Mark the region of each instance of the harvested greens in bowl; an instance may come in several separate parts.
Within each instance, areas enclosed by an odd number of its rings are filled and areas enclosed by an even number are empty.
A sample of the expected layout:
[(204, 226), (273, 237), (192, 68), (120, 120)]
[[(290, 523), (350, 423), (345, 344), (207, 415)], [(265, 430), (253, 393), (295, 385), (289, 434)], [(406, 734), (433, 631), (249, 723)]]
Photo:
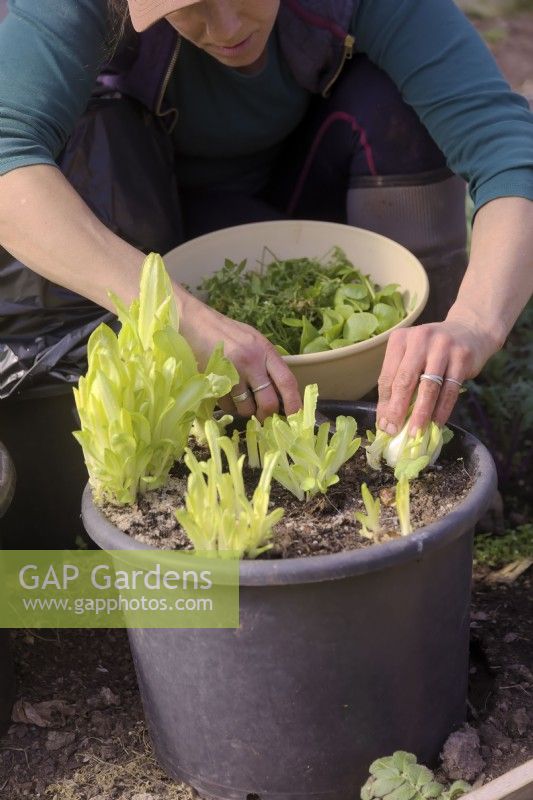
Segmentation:
[(230, 318), (252, 325), (270, 340), (282, 355), (293, 355), (323, 352), (366, 340), (391, 328), (404, 319), (407, 313), (399, 285), (391, 284), (381, 287), (355, 267), (339, 247), (334, 247), (322, 258), (298, 258), (282, 260), (266, 249), (258, 269), (246, 271), (246, 260), (238, 263), (227, 260), (221, 269), (203, 281), (199, 288), (205, 292), (208, 304)]

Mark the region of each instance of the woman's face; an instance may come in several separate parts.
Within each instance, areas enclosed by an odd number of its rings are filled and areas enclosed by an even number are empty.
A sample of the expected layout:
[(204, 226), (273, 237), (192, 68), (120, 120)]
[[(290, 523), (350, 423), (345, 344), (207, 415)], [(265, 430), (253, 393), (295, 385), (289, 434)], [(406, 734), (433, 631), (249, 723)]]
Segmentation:
[(182, 36), (227, 66), (238, 68), (252, 67), (261, 61), (270, 34), (273, 28), (279, 8), (280, 0), (201, 0), (169, 14), (166, 18)]

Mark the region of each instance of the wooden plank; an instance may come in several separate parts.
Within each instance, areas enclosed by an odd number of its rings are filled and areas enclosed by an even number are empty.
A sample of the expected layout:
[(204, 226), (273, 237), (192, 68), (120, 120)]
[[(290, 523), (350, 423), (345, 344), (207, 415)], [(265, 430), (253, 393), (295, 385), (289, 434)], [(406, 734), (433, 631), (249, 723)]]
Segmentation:
[(463, 796), (462, 800), (533, 800), (533, 758), (524, 764), (508, 772), (487, 784)]

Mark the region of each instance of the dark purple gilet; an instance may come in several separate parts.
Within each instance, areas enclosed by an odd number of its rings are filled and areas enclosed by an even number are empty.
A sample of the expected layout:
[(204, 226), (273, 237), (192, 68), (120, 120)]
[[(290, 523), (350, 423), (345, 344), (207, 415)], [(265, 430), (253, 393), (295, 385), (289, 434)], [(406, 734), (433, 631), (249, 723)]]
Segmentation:
[[(339, 74), (346, 59), (351, 57), (355, 42), (349, 33), (351, 19), (361, 0), (281, 0), (276, 26), (283, 54), (295, 78), (300, 85), (313, 93), (325, 93)], [(100, 75), (99, 82), (106, 87), (137, 99), (151, 111), (164, 116), (169, 110), (165, 105), (164, 97), (168, 81), (179, 53), (179, 36), (166, 20), (162, 20), (143, 33), (130, 36), (120, 47), (112, 61)]]

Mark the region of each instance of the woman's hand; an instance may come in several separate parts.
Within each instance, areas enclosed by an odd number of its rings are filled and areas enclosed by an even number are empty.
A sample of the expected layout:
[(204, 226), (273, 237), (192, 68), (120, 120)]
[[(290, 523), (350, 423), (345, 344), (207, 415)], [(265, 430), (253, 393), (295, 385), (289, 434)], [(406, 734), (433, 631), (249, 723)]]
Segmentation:
[[(458, 398), (462, 382), (477, 375), (487, 360), (499, 348), (490, 335), (471, 320), (448, 319), (443, 322), (396, 330), (391, 334), (378, 384), (379, 396), (376, 419), (379, 428), (393, 435), (400, 430), (414, 393), (418, 389), (417, 395), (411, 418), (410, 432), (413, 434), (433, 419), (441, 426), (447, 421)], [(443, 377), (442, 387), (436, 380), (420, 379), (422, 374)]]
[(227, 412), (247, 416), (254, 414), (262, 421), (268, 416), (280, 410), (280, 402), (284, 414), (294, 413), (301, 407), (302, 403), (296, 379), (273, 345), (262, 335), (249, 325), (232, 320), (204, 304), (181, 288), (177, 287), (176, 294), (181, 317), (180, 330), (187, 339), (198, 359), (201, 367), (205, 366), (216, 344), (222, 341), (224, 345), (224, 354), (232, 361), (240, 376), (239, 383), (232, 388), (231, 396), (221, 399), (220, 406)]
[[(478, 374), (490, 356), (500, 349), (533, 291), (533, 201), (520, 197), (504, 197), (490, 201), (477, 212), (473, 224), (470, 261), (457, 298), (445, 321), (396, 331), (391, 334), (379, 382), (379, 399), (377, 411), (378, 427), (393, 433), (400, 429), (415, 390), (418, 394), (412, 417), (412, 432), (434, 419), (439, 425), (446, 422), (456, 402), (460, 388), (459, 383)], [(420, 378), (423, 373), (443, 377), (443, 384)]]

